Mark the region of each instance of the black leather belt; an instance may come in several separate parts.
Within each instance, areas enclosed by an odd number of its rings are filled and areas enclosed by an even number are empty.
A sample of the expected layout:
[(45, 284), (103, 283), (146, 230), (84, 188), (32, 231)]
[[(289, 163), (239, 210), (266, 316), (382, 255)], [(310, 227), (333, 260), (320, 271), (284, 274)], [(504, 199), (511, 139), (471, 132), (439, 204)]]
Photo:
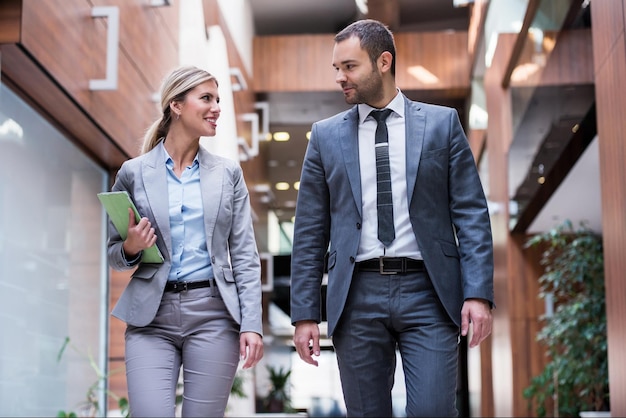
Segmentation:
[(405, 257), (378, 257), (380, 258), (367, 260), (356, 263), (356, 268), (360, 271), (364, 271), (377, 272), (381, 274), (404, 274), (410, 272), (416, 272), (425, 271), (425, 268), (423, 260), (417, 260)]
[(165, 291), (178, 292), (186, 291), (188, 290), (207, 287), (216, 286), (216, 283), (214, 279), (209, 279), (211, 280), (186, 282), (182, 281), (168, 281), (165, 287)]

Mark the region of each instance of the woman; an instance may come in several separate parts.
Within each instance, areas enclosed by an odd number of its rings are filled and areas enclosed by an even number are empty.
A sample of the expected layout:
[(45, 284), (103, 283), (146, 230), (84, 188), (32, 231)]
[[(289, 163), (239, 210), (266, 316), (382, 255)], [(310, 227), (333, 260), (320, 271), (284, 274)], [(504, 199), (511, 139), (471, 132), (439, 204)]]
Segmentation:
[[(126, 162), (121, 166), (112, 189), (129, 193), (142, 217), (138, 223), (130, 211), (127, 237), (124, 241), (113, 225), (109, 224), (108, 260), (114, 269), (125, 270), (137, 267), (113, 311), (113, 315), (127, 323), (125, 338), (125, 354), (130, 413), (134, 417), (173, 417), (175, 412), (175, 391), (182, 364), (184, 387), (182, 415), (205, 417), (223, 416), (239, 361), (244, 359), (243, 368), (253, 367), (263, 357), (260, 263), (254, 236), (248, 192), (239, 165), (235, 162), (212, 154), (199, 145), (200, 136), (215, 136), (220, 111), (217, 81), (210, 73), (194, 67), (183, 67), (172, 72), (164, 81), (161, 96), (162, 115), (146, 133), (141, 155)], [(165, 259), (162, 264), (141, 262), (142, 251), (156, 243)]]

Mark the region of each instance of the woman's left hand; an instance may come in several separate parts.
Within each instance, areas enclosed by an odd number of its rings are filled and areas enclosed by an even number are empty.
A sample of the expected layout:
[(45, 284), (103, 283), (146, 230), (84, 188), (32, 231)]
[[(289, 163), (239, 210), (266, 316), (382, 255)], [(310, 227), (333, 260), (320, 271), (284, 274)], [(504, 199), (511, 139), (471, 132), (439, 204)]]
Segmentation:
[(240, 336), (240, 359), (245, 360), (245, 361), (242, 367), (244, 369), (251, 368), (259, 362), (263, 356), (263, 341), (261, 336), (254, 332), (243, 332)]

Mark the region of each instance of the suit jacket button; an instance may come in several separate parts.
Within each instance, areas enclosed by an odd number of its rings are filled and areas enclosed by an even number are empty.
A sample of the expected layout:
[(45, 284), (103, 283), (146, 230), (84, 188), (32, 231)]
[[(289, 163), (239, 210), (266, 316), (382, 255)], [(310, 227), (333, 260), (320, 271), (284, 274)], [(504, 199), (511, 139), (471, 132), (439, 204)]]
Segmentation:
[(350, 256), (352, 257), (350, 257), (350, 262), (353, 263), (355, 262), (355, 257)]
[(359, 231), (361, 228), (361, 223), (357, 223), (356, 226), (356, 227)]

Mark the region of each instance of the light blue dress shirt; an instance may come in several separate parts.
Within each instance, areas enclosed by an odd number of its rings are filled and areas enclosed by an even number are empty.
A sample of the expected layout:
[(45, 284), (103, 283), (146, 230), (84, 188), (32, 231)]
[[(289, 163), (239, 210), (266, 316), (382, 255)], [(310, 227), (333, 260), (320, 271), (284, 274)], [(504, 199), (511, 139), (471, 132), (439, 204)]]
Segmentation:
[(209, 251), (207, 247), (203, 211), (200, 180), (199, 164), (197, 154), (192, 165), (185, 168), (179, 179), (174, 172), (174, 163), (161, 142), (162, 150), (166, 159), (168, 192), (169, 200), (169, 218), (171, 234), (172, 264), (168, 280), (175, 281), (200, 281), (209, 279), (213, 277), (213, 271)]

